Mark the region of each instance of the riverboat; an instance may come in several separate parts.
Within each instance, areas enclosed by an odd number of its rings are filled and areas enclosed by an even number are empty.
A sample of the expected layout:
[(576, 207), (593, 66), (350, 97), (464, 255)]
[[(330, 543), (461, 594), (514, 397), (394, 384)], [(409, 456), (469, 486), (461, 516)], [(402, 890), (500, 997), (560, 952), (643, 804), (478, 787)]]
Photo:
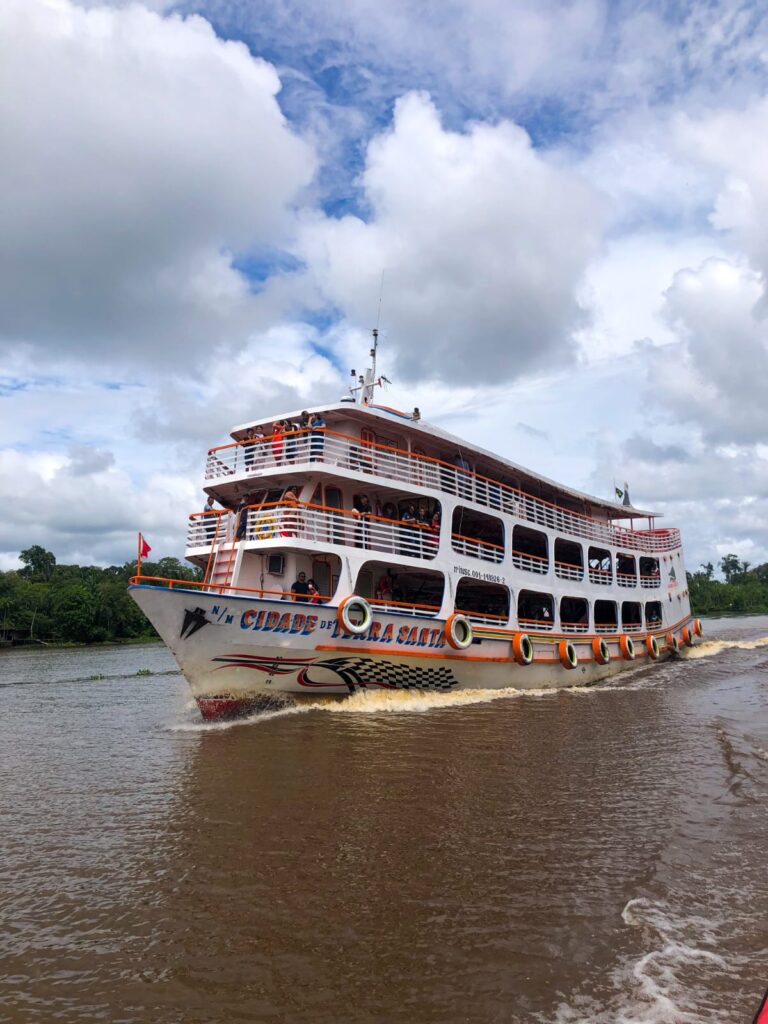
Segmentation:
[(208, 450), (203, 490), (219, 504), (189, 515), (186, 558), (202, 571), (199, 583), (140, 575), (131, 579), (130, 592), (173, 653), (205, 720), (229, 718), (324, 694), (350, 694), (362, 689), (452, 692), (459, 689), (560, 687), (595, 684), (642, 663), (655, 664), (693, 645), (702, 632), (700, 620), (692, 619), (679, 529), (656, 527), (657, 514), (581, 493), (462, 440), (423, 420), (418, 409), (406, 413), (376, 402), (376, 335), (370, 366), (340, 402), (236, 426), (228, 443)]

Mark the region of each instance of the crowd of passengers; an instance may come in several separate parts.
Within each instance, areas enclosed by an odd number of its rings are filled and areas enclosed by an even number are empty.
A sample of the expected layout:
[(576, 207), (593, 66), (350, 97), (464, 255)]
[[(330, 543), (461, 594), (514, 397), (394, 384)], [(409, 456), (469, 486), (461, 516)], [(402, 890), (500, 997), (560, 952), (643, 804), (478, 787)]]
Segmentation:
[[(350, 511), (355, 521), (354, 546), (365, 548), (369, 543), (372, 522), (383, 521), (392, 524), (399, 524), (398, 536), (401, 541), (401, 553), (413, 553), (424, 548), (437, 550), (441, 520), (441, 512), (438, 504), (424, 499), (417, 501), (407, 499), (397, 503), (390, 501), (382, 503), (377, 499), (374, 505), (366, 493), (354, 494)], [(235, 510), (237, 522), (236, 539), (241, 540), (247, 538), (248, 514), (250, 509), (259, 505), (258, 495), (248, 493), (242, 497)], [(300, 488), (290, 483), (283, 491), (278, 503), (284, 507), (299, 506), (298, 492)], [(293, 536), (293, 524), (286, 522), (281, 525), (281, 536)], [(205, 513), (216, 513), (214, 496), (209, 496), (205, 506)], [(216, 525), (212, 519), (207, 525), (206, 534), (210, 541), (214, 536)]]
[(268, 439), (261, 427), (250, 428), (246, 433), (245, 440), (242, 445), (246, 470), (250, 471), (263, 465), (270, 457), (275, 464), (289, 463), (294, 461), (299, 453), (298, 448), (299, 438), (309, 436), (309, 461), (319, 461), (323, 458), (325, 421), (320, 413), (309, 413), (303, 410), (298, 421), (278, 420), (272, 424), (272, 432)]

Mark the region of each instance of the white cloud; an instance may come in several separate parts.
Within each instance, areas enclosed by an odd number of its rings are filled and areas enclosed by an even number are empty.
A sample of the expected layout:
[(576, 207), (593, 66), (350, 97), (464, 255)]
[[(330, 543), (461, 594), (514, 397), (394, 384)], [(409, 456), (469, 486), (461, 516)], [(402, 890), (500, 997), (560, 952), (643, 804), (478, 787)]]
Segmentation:
[(466, 133), (449, 132), (441, 124), (435, 108), (424, 94), (410, 94), (397, 102), (392, 129), (371, 141), (362, 183), (372, 212), (367, 222), (349, 215), (340, 219), (307, 217), (301, 241), (301, 250), (328, 301), (344, 310), (355, 325), (372, 325), (378, 305), (381, 275), (384, 271), (384, 319), (403, 376), (474, 382), (522, 377), (527, 372), (573, 358), (571, 333), (584, 318), (574, 292), (596, 243), (601, 211), (599, 196), (576, 175), (547, 163), (532, 147), (526, 132), (509, 122), (470, 125)]
[(199, 18), (161, 17), (141, 7), (81, 9), (64, 0), (6, 0), (0, 15), (0, 119), (4, 155), (0, 170), (0, 334), (9, 345), (28, 340), (55, 352), (94, 354), (100, 359), (135, 364), (140, 354), (152, 353), (154, 361), (187, 362), (212, 341), (241, 336), (258, 313), (260, 300), (250, 295), (246, 280), (232, 267), (232, 252), (279, 244), (289, 230), (292, 205), (316, 168), (313, 151), (288, 128), (275, 99), (280, 84), (273, 67), (252, 57), (242, 43), (218, 40), (208, 23)]
[(748, 268), (736, 266), (726, 260), (711, 258), (696, 270), (684, 269), (677, 273), (666, 295), (665, 316), (680, 340), (679, 344), (656, 352), (648, 351), (649, 364), (652, 369), (652, 387), (657, 400), (664, 403), (671, 418), (696, 422), (705, 439), (719, 443), (754, 444), (768, 440), (768, 420), (765, 410), (768, 387), (768, 324), (760, 306), (763, 289), (761, 276)]

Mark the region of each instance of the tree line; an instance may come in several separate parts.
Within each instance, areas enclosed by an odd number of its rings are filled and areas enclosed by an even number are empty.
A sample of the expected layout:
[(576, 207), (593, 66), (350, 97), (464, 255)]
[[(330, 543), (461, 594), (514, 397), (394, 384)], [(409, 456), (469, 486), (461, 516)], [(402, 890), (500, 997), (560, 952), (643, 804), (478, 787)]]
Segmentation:
[[(0, 641), (7, 643), (65, 642), (88, 643), (158, 638), (157, 633), (128, 593), (128, 580), (137, 573), (136, 560), (120, 566), (99, 567), (57, 564), (55, 555), (36, 544), (20, 553), (21, 569), (0, 573)], [(201, 571), (183, 565), (177, 558), (163, 558), (156, 562), (142, 561), (142, 574), (192, 581), (201, 579)]]
[(723, 557), (718, 564), (724, 580), (715, 579), (715, 570), (712, 562), (703, 563), (698, 571), (687, 574), (689, 594), (692, 610), (699, 615), (719, 615), (753, 613), (768, 613), (768, 562), (752, 568), (749, 562), (739, 560), (738, 556), (732, 553)]
[[(94, 566), (58, 565), (53, 553), (35, 545), (20, 553), (21, 569), (0, 573), (0, 641), (21, 643), (50, 642), (92, 643), (157, 638), (157, 633), (128, 593), (128, 581), (137, 571), (136, 561), (104, 568)], [(703, 563), (698, 571), (686, 574), (693, 613), (697, 615), (768, 613), (768, 563), (753, 567), (729, 553), (718, 562), (724, 579), (716, 579), (713, 562)], [(177, 558), (163, 558), (156, 562), (143, 561), (143, 575), (191, 581), (201, 580), (201, 570), (183, 565)]]

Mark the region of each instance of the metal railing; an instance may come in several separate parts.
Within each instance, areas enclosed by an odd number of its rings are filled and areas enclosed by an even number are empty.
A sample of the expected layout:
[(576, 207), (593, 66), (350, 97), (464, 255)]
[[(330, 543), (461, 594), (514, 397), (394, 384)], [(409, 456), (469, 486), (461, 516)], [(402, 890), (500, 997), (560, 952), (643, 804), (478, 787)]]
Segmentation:
[(598, 633), (615, 633), (619, 631), (618, 623), (595, 623), (595, 631)]
[(573, 634), (586, 633), (589, 631), (589, 627), (588, 623), (577, 622), (579, 623), (561, 621), (561, 632), (568, 634)]
[(552, 619), (538, 619), (523, 617), (518, 617), (518, 622), (521, 629), (538, 632), (544, 630), (551, 630), (555, 627)]
[(440, 605), (420, 604), (404, 601), (395, 600), (388, 598), (372, 598), (367, 600), (371, 608), (376, 611), (383, 612), (394, 612), (404, 614), (413, 614), (414, 616), (429, 617), (433, 617), (437, 615), (440, 610)]
[(457, 612), (466, 616), (471, 621), (473, 625), (483, 625), (495, 627), (505, 627), (509, 620), (509, 615), (500, 615), (487, 612), (470, 611), (466, 609), (456, 608)]
[(574, 565), (569, 563), (555, 562), (555, 572), (556, 576), (563, 579), (577, 580), (582, 580), (584, 576), (584, 567), (581, 565)]
[[(438, 548), (438, 537), (429, 527), (413, 522), (404, 522), (372, 515), (365, 516), (309, 503), (280, 502), (248, 507), (230, 516), (238, 518), (233, 540), (251, 542), (295, 539), (323, 544), (341, 545), (429, 560), (436, 556)], [(190, 518), (187, 539), (187, 548), (210, 547), (215, 533), (213, 518), (223, 513), (194, 513)]]
[(590, 566), (589, 569), (589, 579), (591, 583), (602, 585), (612, 585), (612, 571), (609, 569), (603, 569)]
[(640, 575), (640, 587), (653, 589), (661, 587), (661, 582), (660, 575), (658, 573), (650, 575)]
[(637, 587), (637, 576), (632, 573), (626, 573), (616, 572), (616, 579), (619, 586), (626, 587)]
[(533, 497), (504, 483), (441, 460), (354, 437), (323, 428), (315, 431), (306, 430), (237, 442), (211, 449), (208, 453), (205, 478), (209, 481), (235, 476), (257, 474), (269, 469), (303, 463), (315, 463), (344, 468), (401, 482), (415, 489), (426, 488), (453, 495), (481, 506), (505, 513), (522, 521), (550, 528), (571, 536), (645, 552), (671, 551), (680, 547), (680, 531), (673, 529), (638, 531), (624, 529)]
[(549, 570), (549, 566), (548, 559), (514, 550), (512, 552), (512, 561), (515, 566), (520, 569), (539, 574), (547, 574)]
[(502, 562), (504, 555), (504, 547), (488, 542), (455, 533), (451, 533), (452, 549), (457, 553), (496, 563)]

